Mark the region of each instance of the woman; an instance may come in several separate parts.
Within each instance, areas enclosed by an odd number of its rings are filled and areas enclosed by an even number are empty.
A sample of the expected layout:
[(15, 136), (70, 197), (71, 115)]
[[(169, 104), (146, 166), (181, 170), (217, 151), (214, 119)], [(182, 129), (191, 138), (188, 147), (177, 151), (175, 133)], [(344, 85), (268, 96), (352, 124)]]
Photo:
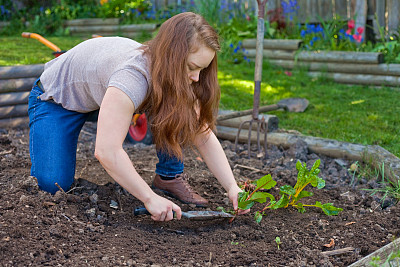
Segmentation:
[(173, 212), (181, 219), (181, 210), (178, 205), (154, 193), (146, 182), (140, 177), (122, 146), (134, 112), (146, 112), (150, 120), (159, 162), (156, 166), (156, 176), (153, 183), (154, 187), (163, 190), (184, 202), (204, 206), (208, 202), (195, 192), (186, 181), (183, 172), (183, 162), (182, 149), (191, 145), (195, 145), (203, 157), (207, 165), (227, 192), (234, 208), (237, 209), (238, 194), (241, 190), (237, 185), (221, 145), (213, 133), (220, 94), (217, 82), (217, 58), (216, 53), (220, 48), (217, 33), (200, 15), (188, 12), (176, 15), (162, 25), (156, 37), (144, 45), (126, 38), (114, 37), (103, 37), (85, 41), (45, 65), (45, 70), (33, 88), (29, 99), (31, 174), (36, 177), (40, 188), (53, 193), (58, 190), (56, 183), (65, 190), (70, 187), (74, 179), (77, 143), (80, 130), (91, 112), (99, 110), (96, 140), (95, 155), (105, 169), (114, 180), (142, 202), (156, 221), (168, 221), (173, 219)]

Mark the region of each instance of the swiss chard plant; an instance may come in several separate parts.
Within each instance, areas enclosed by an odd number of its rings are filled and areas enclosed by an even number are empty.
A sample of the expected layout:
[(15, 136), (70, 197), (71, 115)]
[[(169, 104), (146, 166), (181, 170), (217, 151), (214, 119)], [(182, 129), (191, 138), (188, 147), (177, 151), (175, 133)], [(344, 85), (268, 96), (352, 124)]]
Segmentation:
[(286, 208), (290, 206), (297, 208), (299, 212), (303, 213), (306, 211), (305, 207), (316, 207), (321, 209), (327, 215), (337, 215), (343, 209), (333, 206), (332, 202), (323, 204), (317, 200), (314, 204), (303, 204), (300, 200), (304, 198), (313, 196), (314, 193), (304, 190), (306, 186), (310, 185), (319, 189), (323, 188), (325, 185), (325, 181), (318, 176), (320, 169), (318, 168), (320, 164), (320, 160), (317, 160), (309, 171), (307, 168), (306, 163), (297, 162), (296, 167), (298, 174), (297, 181), (294, 187), (287, 185), (280, 186), (280, 196), (278, 200), (271, 194), (266, 191), (274, 187), (276, 183), (269, 174), (253, 182), (253, 189), (244, 191), (239, 193), (238, 204), (238, 208), (244, 210), (250, 209), (252, 207), (257, 203), (266, 203), (264, 207), (260, 210), (256, 211), (255, 216), (256, 222), (260, 222), (268, 209)]

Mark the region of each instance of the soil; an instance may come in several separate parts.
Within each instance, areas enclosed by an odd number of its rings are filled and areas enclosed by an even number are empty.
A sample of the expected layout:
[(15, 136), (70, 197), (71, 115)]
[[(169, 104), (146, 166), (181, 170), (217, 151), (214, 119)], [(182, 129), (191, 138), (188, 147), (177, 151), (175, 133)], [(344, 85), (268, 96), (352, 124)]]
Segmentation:
[[(303, 214), (292, 208), (268, 211), (259, 225), (255, 221), (252, 213), (262, 206), (254, 206), (251, 213), (237, 217), (232, 223), (224, 219), (206, 221), (176, 220), (164, 223), (152, 221), (149, 215), (133, 216), (133, 209), (143, 204), (111, 180), (94, 156), (95, 123), (87, 123), (81, 133), (77, 155), (76, 182), (68, 193), (58, 192), (54, 195), (39, 190), (35, 179), (29, 176), (30, 166), (28, 129), (0, 129), (0, 266), (209, 266), (347, 266), (389, 243), (400, 234), (400, 208), (390, 199), (382, 200), (382, 196), (361, 189), (379, 187), (377, 182), (355, 177), (348, 171), (351, 162), (344, 159), (334, 159), (308, 152), (306, 144), (298, 143), (289, 149), (272, 146), (268, 147), (268, 159), (247, 158), (245, 146), (239, 147), (239, 154), (233, 152), (234, 143), (220, 140), (222, 144), (238, 182), (257, 179), (268, 173), (278, 182), (277, 187), (286, 184), (294, 185), (297, 177), (296, 163), (298, 159), (312, 166), (316, 159), (321, 159), (320, 176), (326, 180), (326, 187), (318, 190), (310, 186), (305, 189), (315, 195), (303, 201), (313, 204), (317, 200), (323, 203), (331, 203), (344, 209), (338, 216), (327, 216), (319, 208), (308, 208)], [(195, 150), (186, 150), (185, 155), (185, 170), (191, 176), (189, 183), (211, 203), (206, 209), (215, 210), (219, 207), (230, 208), (225, 192), (207, 168)], [(139, 173), (151, 185), (157, 160), (154, 146), (125, 143), (125, 148)], [(354, 248), (346, 253), (330, 256), (325, 252), (349, 247)], [(185, 211), (196, 207), (182, 204), (175, 200)], [(281, 241), (279, 248), (275, 240), (277, 236)], [(270, 193), (277, 194), (279, 189), (273, 189)]]

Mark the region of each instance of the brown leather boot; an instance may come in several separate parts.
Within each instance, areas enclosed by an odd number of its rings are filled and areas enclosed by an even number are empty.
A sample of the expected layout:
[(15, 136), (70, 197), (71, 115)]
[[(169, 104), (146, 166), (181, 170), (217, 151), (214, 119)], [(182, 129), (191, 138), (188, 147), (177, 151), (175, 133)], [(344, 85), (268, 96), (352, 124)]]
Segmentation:
[(177, 199), (186, 204), (194, 204), (197, 206), (203, 207), (207, 205), (208, 201), (195, 192), (191, 187), (186, 180), (188, 175), (184, 174), (176, 174), (175, 179), (169, 180), (162, 180), (160, 176), (157, 174), (153, 182), (153, 188), (161, 190), (168, 195)]

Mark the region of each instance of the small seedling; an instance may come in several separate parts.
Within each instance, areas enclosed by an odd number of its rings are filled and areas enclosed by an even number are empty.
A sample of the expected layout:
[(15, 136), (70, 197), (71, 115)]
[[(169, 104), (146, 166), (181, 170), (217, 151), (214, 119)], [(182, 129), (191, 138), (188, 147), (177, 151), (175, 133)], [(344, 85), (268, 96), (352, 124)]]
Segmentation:
[(305, 191), (304, 188), (308, 185), (321, 189), (325, 186), (325, 182), (322, 178), (318, 177), (320, 171), (318, 168), (320, 164), (320, 160), (317, 160), (314, 164), (312, 168), (308, 171), (306, 164), (299, 161), (295, 164), (298, 171), (297, 181), (294, 187), (286, 185), (280, 187), (280, 196), (279, 200), (275, 200), (275, 197), (271, 194), (264, 191), (270, 189), (276, 185), (276, 181), (273, 180), (270, 174), (262, 177), (254, 182), (255, 186), (255, 189), (251, 191), (244, 191), (239, 193), (238, 204), (238, 208), (244, 210), (250, 209), (256, 203), (267, 203), (263, 208), (255, 213), (255, 219), (258, 224), (260, 222), (267, 209), (271, 209), (286, 208), (290, 206), (297, 208), (299, 212), (303, 213), (306, 211), (304, 207), (316, 207), (321, 208), (324, 213), (329, 216), (332, 215), (336, 215), (343, 209), (335, 207), (332, 203), (323, 204), (318, 201), (312, 205), (299, 202), (300, 199), (312, 196), (312, 192)]
[(279, 251), (280, 248), (280, 244), (282, 244), (281, 239), (280, 241), (280, 237), (276, 237), (275, 240), (276, 243)]

